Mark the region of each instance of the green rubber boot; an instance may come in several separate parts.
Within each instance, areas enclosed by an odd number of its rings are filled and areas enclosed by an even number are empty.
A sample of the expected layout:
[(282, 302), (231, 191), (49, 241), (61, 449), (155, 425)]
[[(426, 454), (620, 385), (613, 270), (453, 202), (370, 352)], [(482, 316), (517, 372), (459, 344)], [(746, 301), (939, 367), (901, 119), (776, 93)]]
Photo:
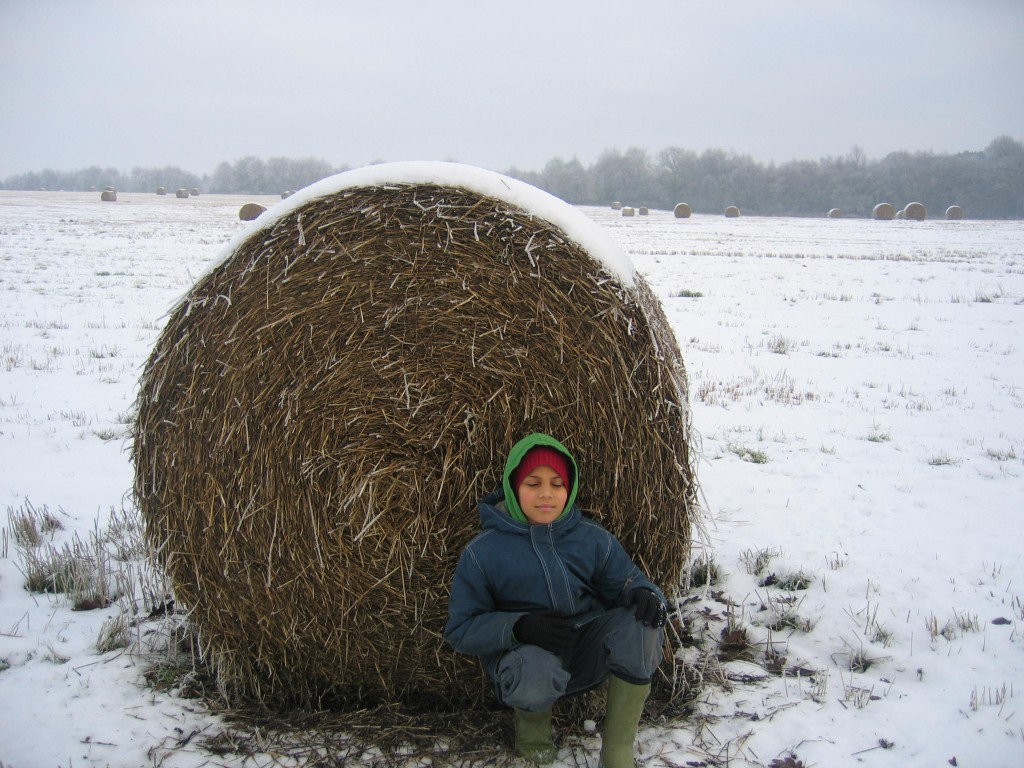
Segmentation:
[(515, 744), (517, 752), (526, 759), (538, 765), (546, 765), (554, 762), (557, 754), (552, 740), (551, 723), (551, 709), (537, 713), (516, 708), (514, 712), (515, 728)]
[(650, 684), (637, 685), (612, 675), (609, 678), (605, 721), (602, 737), (600, 764), (603, 768), (635, 768), (634, 750), (638, 727), (644, 704), (650, 692)]

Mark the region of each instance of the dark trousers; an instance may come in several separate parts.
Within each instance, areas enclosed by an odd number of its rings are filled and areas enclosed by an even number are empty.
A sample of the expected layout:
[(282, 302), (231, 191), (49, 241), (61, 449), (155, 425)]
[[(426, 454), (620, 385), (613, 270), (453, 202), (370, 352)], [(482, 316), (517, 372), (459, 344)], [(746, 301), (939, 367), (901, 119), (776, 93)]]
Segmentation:
[(580, 628), (578, 637), (571, 651), (561, 656), (534, 645), (521, 645), (505, 653), (497, 664), (495, 681), (498, 698), (508, 706), (531, 711), (544, 711), (560, 698), (582, 692), (599, 685), (611, 674), (636, 684), (648, 684), (662, 657), (663, 629), (645, 626), (635, 619), (631, 609), (617, 608), (600, 615)]

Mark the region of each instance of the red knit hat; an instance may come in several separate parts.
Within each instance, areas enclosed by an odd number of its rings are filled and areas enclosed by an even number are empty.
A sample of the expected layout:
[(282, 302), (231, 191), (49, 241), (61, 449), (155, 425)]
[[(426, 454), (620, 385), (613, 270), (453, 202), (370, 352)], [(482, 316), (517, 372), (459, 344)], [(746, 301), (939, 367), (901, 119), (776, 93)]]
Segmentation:
[(571, 488), (572, 473), (567, 457), (555, 448), (544, 445), (539, 445), (528, 450), (519, 464), (511, 474), (510, 480), (513, 491), (517, 493), (523, 479), (539, 466), (547, 466), (554, 470), (562, 480), (567, 490)]

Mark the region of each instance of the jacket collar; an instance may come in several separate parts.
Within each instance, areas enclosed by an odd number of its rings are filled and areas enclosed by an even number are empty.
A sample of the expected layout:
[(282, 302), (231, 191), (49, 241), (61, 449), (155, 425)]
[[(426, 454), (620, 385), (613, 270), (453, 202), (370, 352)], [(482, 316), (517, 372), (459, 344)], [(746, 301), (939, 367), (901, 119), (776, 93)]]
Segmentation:
[(511, 516), (506, 498), (503, 490), (497, 490), (487, 495), (479, 502), (478, 509), (482, 526), (485, 530), (490, 529), (530, 536), (534, 529), (543, 529), (550, 528), (554, 533), (570, 529), (575, 526), (582, 516), (581, 512), (575, 504), (567, 505), (566, 509), (557, 519), (550, 523), (537, 525), (532, 524), (527, 520), (521, 521)]

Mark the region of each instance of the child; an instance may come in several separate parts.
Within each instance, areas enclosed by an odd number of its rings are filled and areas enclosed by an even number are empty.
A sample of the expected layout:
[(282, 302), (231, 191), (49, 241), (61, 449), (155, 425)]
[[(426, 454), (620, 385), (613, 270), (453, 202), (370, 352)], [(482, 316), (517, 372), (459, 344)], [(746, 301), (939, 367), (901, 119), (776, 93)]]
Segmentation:
[(542, 766), (556, 757), (551, 735), (551, 708), (556, 700), (595, 687), (608, 678), (607, 712), (602, 737), (601, 764), (606, 768), (634, 768), (633, 750), (639, 719), (650, 688), (650, 680), (661, 658), (666, 605), (663, 593), (634, 565), (618, 541), (598, 523), (583, 517), (575, 503), (580, 479), (576, 461), (564, 445), (549, 435), (535, 432), (512, 447), (504, 468), (502, 488), (482, 498), (478, 508), (484, 530), (463, 551), (453, 579), (445, 638), (457, 651), (478, 656), (494, 682), (497, 698), (514, 709), (517, 752)]

